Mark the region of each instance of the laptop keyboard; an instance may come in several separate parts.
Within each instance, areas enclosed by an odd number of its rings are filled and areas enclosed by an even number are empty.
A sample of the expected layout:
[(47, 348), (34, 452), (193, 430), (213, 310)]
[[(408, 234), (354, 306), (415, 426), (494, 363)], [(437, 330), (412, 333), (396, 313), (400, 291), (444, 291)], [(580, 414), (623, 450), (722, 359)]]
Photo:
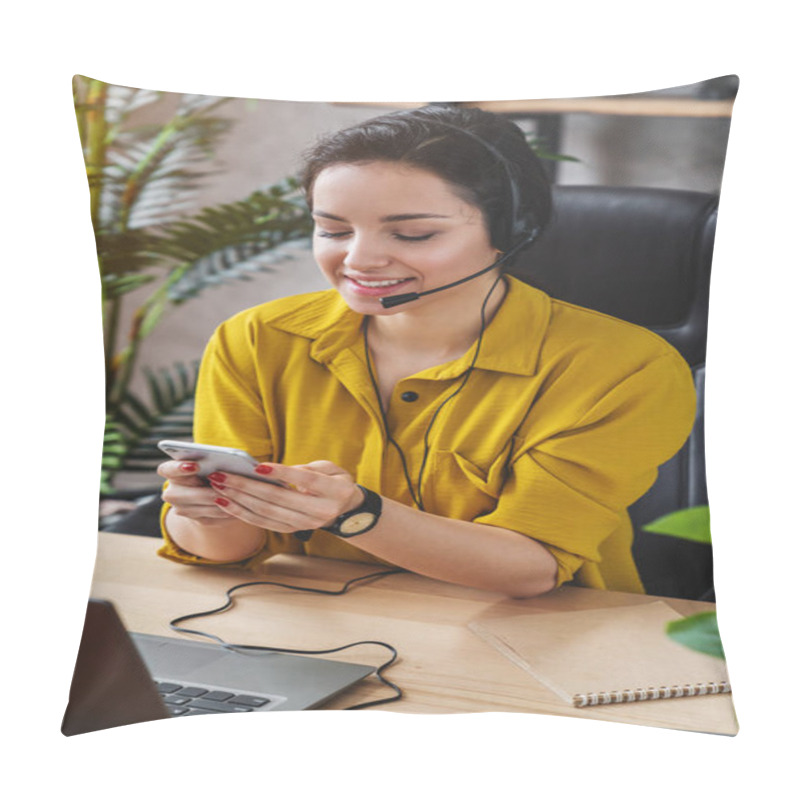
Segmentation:
[(232, 692), (208, 689), (203, 687), (156, 681), (156, 686), (169, 712), (175, 716), (188, 716), (202, 714), (249, 712), (262, 709), (273, 701), (272, 698), (246, 694), (236, 694)]

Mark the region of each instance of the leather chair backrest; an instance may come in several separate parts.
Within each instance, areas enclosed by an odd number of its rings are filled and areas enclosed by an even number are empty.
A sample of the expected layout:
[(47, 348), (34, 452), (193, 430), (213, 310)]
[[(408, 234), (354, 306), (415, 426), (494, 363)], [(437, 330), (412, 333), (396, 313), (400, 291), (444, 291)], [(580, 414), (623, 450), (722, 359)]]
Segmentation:
[(554, 188), (554, 217), (534, 247), (509, 272), (559, 298), (653, 329), (677, 348), (692, 367), (705, 361), (709, 280), (718, 202), (716, 195), (685, 191), (647, 188), (566, 186)]
[(716, 195), (669, 189), (594, 186), (590, 187), (564, 186), (554, 188), (554, 218), (534, 247), (509, 272), (557, 298), (609, 314), (649, 328), (670, 342), (692, 367), (698, 392), (698, 411), (693, 434), (678, 454), (659, 469), (659, 478), (649, 492), (630, 508), (635, 534), (633, 552), (648, 594), (713, 599), (711, 547), (644, 532), (640, 526), (675, 509), (707, 504), (703, 428), (703, 404), (709, 288), (718, 199)]

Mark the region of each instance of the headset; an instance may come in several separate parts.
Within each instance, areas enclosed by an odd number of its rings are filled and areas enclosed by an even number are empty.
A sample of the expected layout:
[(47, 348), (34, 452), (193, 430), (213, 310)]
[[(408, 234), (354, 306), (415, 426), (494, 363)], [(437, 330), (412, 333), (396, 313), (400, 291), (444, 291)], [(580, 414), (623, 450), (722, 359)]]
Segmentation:
[[(431, 290), (393, 295), (379, 299), (384, 308), (391, 308), (417, 300), (421, 297), (446, 290), (470, 281), (496, 268), (509, 260), (538, 237), (540, 230), (538, 226), (531, 227), (521, 212), (521, 203), (519, 187), (508, 159), (490, 143), (468, 130), (435, 119), (435, 124), (451, 129), (476, 141), (493, 155), (502, 166), (507, 176), (512, 210), (509, 235), (512, 242), (519, 237), (518, 242), (505, 252), (492, 264), (464, 278)], [(503, 275), (499, 274), (485, 297), (481, 309), (481, 328), (472, 360), (459, 386), (436, 409), (425, 432), (423, 457), (419, 472), (416, 492), (413, 486), (403, 451), (390, 434), (388, 423), (370, 358), (367, 331), (368, 317), (364, 318), (362, 326), (365, 358), (371, 381), (378, 401), (387, 441), (394, 446), (400, 457), (406, 483), (414, 503), (420, 511), (425, 511), (422, 496), (422, 481), (430, 450), (429, 437), (434, 424), (444, 406), (460, 393), (466, 384), (477, 361), (486, 327), (485, 309), (491, 296)]]
[(536, 227), (531, 228), (521, 212), (521, 201), (519, 187), (508, 159), (493, 145), (478, 135), (466, 129), (435, 119), (434, 124), (453, 130), (474, 140), (491, 153), (502, 166), (507, 176), (511, 203), (511, 225), (509, 233), (510, 240), (520, 239), (520, 241), (502, 254), (497, 260), (488, 266), (466, 277), (440, 287), (421, 292), (411, 292), (379, 298), (384, 309), (393, 308), (416, 300), (421, 297), (446, 290), (470, 281), (502, 265), (512, 258), (522, 249), (531, 243), (538, 237), (540, 229)]

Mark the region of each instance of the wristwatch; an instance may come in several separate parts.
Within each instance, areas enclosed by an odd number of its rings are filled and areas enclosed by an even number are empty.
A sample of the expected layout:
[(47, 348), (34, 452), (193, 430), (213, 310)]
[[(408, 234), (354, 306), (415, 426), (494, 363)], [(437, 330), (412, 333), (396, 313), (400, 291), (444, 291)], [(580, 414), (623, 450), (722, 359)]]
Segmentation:
[(331, 525), (321, 528), (343, 538), (349, 538), (363, 534), (370, 530), (378, 523), (382, 509), (382, 501), (380, 496), (361, 485), (357, 484), (364, 496), (363, 502), (355, 508), (339, 516)]

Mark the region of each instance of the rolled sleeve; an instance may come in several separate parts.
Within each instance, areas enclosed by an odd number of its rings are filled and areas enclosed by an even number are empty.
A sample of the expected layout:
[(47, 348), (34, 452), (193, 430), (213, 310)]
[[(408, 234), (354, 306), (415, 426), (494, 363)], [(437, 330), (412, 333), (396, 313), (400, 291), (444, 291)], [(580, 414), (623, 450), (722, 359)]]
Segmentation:
[(627, 508), (647, 491), (657, 478), (658, 468), (679, 450), (691, 431), (695, 414), (695, 394), (690, 368), (677, 354), (667, 353), (611, 386), (576, 423), (541, 441), (535, 441), (535, 425), (518, 453), (509, 463), (507, 477), (495, 508), (473, 521), (513, 530), (535, 538), (549, 549), (558, 563), (558, 584), (571, 579), (586, 563), (601, 565), (609, 536), (631, 536)]
[(160, 523), (163, 542), (161, 546), (157, 551), (157, 555), (180, 564), (231, 567), (251, 567), (263, 561), (265, 557), (265, 548), (245, 559), (223, 562), (206, 559), (188, 552), (175, 543), (169, 534), (165, 522), (166, 514), (171, 506), (165, 503), (162, 507), (160, 518)]

